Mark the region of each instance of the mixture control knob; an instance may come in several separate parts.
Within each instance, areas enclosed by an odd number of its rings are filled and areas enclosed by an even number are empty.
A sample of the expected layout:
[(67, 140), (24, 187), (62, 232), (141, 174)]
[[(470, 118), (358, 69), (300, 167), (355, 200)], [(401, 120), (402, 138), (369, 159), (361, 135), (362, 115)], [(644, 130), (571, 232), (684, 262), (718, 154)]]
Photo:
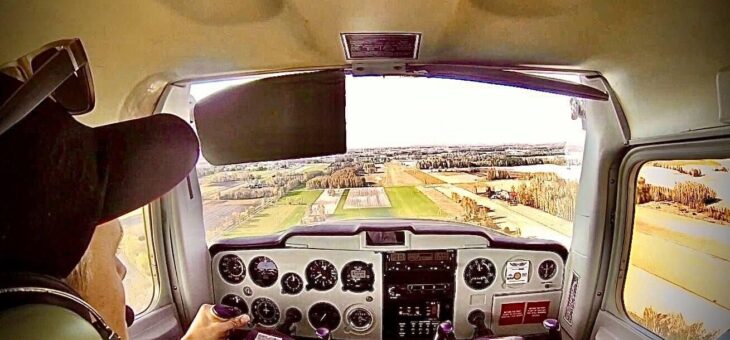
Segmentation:
[(454, 340), (456, 339), (454, 333), (453, 325), (450, 321), (446, 321), (439, 324), (435, 335), (434, 340)]
[(474, 338), (476, 338), (494, 335), (491, 329), (487, 327), (485, 323), (486, 317), (485, 313), (480, 310), (473, 310), (468, 316), (467, 320), (471, 325), (475, 327), (475, 331)]
[(322, 327), (316, 329), (316, 334), (319, 339), (324, 340), (330, 340), (331, 338), (331, 334), (329, 329), (324, 327)]
[[(243, 312), (239, 308), (231, 306), (221, 304), (217, 304), (212, 307), (211, 311), (217, 318), (227, 320), (240, 316)], [(232, 340), (243, 339), (244, 335), (242, 330), (236, 330), (229, 330), (226, 334), (224, 338), (228, 340)]]
[(221, 304), (217, 304), (212, 307), (212, 311), (215, 316), (219, 318), (228, 320), (232, 318), (237, 317), (243, 313), (239, 308), (231, 306)]
[(542, 322), (544, 327), (548, 333), (548, 339), (551, 340), (561, 340), (560, 324), (558, 320), (554, 319), (546, 319)]

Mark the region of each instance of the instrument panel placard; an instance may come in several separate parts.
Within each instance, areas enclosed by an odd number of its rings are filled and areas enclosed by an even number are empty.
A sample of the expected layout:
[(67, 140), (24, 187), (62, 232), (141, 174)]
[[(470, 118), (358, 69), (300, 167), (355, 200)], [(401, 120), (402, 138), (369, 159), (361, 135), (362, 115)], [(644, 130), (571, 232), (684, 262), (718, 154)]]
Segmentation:
[(507, 262), (506, 267), (506, 284), (510, 285), (515, 284), (524, 284), (528, 283), (529, 274), (530, 268), (530, 262), (526, 260), (520, 260), (518, 261), (511, 261)]

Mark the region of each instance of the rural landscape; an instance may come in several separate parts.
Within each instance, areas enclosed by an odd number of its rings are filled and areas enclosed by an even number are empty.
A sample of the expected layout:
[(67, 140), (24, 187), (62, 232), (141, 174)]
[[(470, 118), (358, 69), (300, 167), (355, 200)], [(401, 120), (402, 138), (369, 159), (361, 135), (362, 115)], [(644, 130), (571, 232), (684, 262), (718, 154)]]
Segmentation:
[(209, 243), (221, 238), (272, 234), (299, 224), (310, 224), (333, 220), (364, 218), (423, 218), (464, 222), (479, 225), (508, 235), (554, 239), (569, 245), (580, 167), (579, 158), (567, 156), (565, 144), (546, 144), (542, 145), (456, 146), (365, 149), (353, 150), (343, 155), (300, 160), (256, 163), (215, 167), (204, 164), (198, 166), (199, 181), (203, 198), (207, 239)]
[[(353, 150), (343, 155), (305, 159), (221, 166), (210, 166), (202, 158), (197, 170), (203, 201), (204, 220), (208, 245), (225, 238), (245, 237), (278, 233), (296, 225), (309, 225), (333, 220), (379, 218), (425, 218), (470, 223), (507, 235), (555, 240), (570, 248), (582, 150), (559, 144), (536, 145), (447, 146), (365, 149)], [(657, 161), (643, 164), (638, 175), (632, 246), (623, 299), (631, 318), (666, 338), (697, 339), (714, 339), (726, 332), (730, 323), (730, 292), (724, 288), (730, 265), (730, 159), (690, 161)], [(125, 230), (122, 259), (130, 269), (128, 275), (150, 276), (151, 268), (141, 250), (146, 242), (142, 213), (138, 211), (122, 218)], [(128, 297), (144, 308), (151, 297), (142, 293), (146, 280), (129, 279)]]
[(638, 175), (631, 251), (623, 299), (630, 317), (656, 333), (670, 339), (714, 339), (724, 334), (730, 326), (730, 290), (726, 289), (730, 267), (730, 159), (714, 160), (681, 160), (648, 162), (641, 167)]

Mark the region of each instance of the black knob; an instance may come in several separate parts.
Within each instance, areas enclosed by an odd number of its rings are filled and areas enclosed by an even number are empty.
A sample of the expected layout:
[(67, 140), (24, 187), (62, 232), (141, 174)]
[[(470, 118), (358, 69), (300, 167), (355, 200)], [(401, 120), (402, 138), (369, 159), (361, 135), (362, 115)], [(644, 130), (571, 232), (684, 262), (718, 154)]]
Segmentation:
[(475, 331), (474, 338), (494, 335), (491, 329), (487, 327), (485, 323), (486, 317), (485, 313), (480, 310), (473, 310), (468, 316), (467, 321), (475, 327)]
[(288, 308), (285, 313), (285, 318), (284, 323), (277, 327), (277, 331), (287, 335), (292, 335), (292, 326), (302, 320), (302, 313), (298, 309), (294, 308)]
[(484, 312), (480, 310), (473, 310), (468, 316), (468, 320), (469, 324), (473, 325), (478, 327), (481, 323), (483, 325), (486, 318), (486, 316)]

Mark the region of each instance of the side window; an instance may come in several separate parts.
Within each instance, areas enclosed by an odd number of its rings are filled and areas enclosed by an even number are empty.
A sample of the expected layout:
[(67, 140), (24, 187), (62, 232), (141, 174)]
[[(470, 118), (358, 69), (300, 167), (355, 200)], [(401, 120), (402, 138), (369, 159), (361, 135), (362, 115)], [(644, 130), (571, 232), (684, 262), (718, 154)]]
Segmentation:
[(730, 159), (704, 159), (700, 160), (672, 160), (650, 161), (641, 166), (636, 181), (636, 195), (629, 264), (623, 292), (624, 307), (631, 319), (662, 338), (671, 339), (715, 339), (725, 334), (730, 326), (730, 231)]
[(126, 298), (126, 303), (138, 314), (144, 312), (152, 303), (156, 287), (157, 277), (156, 269), (152, 264), (154, 259), (148, 235), (149, 225), (149, 206), (145, 206), (119, 218), (122, 225), (124, 234), (117, 250), (117, 256), (126, 266), (127, 272), (123, 282)]

